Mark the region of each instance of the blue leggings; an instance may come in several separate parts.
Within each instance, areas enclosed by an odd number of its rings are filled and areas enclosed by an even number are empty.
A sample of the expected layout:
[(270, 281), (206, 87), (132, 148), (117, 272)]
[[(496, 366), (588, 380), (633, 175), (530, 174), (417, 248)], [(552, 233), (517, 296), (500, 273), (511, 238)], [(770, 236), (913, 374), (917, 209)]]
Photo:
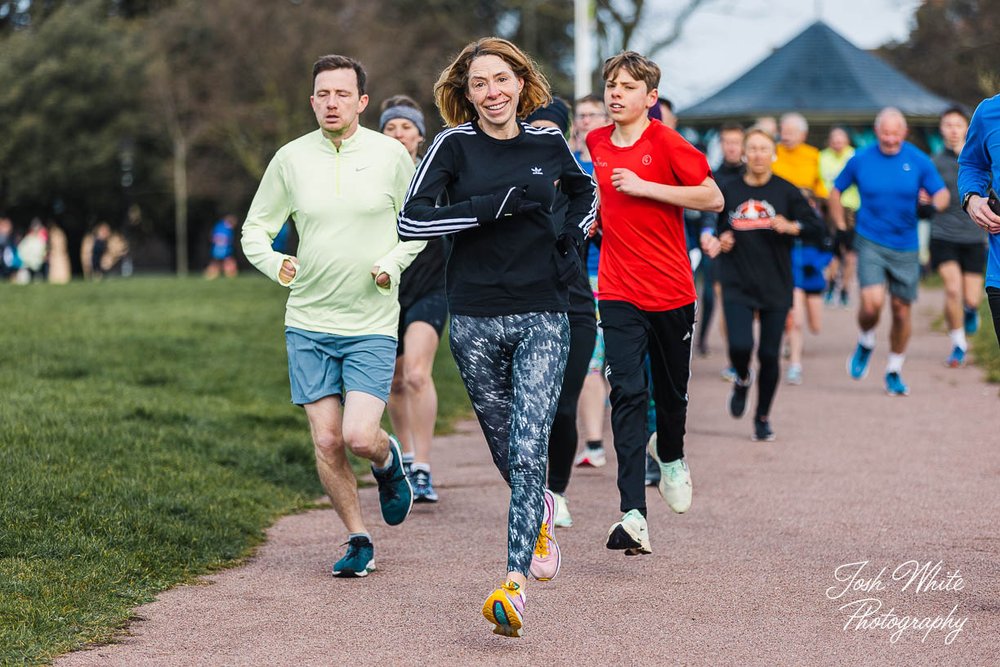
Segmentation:
[(569, 348), (569, 324), (565, 313), (536, 312), (492, 317), (453, 315), (450, 333), (450, 346), (496, 466), (511, 489), (508, 522), (508, 572), (517, 572), (527, 576), (543, 515), (549, 435), (558, 400)]

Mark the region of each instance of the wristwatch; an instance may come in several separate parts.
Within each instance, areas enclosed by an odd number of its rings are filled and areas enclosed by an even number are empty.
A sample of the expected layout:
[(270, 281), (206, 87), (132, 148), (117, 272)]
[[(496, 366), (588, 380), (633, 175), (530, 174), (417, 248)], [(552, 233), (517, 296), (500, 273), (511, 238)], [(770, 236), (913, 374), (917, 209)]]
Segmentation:
[(964, 195), (962, 200), (962, 204), (961, 206), (962, 210), (967, 212), (967, 207), (972, 196), (977, 196), (982, 197), (982, 194), (977, 192), (969, 192)]

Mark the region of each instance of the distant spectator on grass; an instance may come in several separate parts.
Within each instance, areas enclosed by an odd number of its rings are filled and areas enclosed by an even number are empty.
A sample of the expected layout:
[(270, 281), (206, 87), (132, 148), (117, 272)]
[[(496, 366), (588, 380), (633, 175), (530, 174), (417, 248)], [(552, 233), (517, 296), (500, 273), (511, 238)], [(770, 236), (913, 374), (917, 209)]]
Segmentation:
[(95, 227), (93, 231), (84, 237), (81, 247), (81, 265), (86, 279), (100, 280), (108, 274), (120, 269), (123, 260), (127, 257), (129, 248), (128, 244), (122, 235), (114, 232), (107, 222), (100, 222)]
[(211, 241), (211, 260), (205, 272), (205, 279), (216, 279), (221, 272), (227, 277), (235, 277), (238, 272), (234, 249), (235, 231), (237, 224), (237, 218), (231, 214), (227, 214), (216, 223), (213, 229)]
[(0, 216), (0, 280), (11, 280), (20, 266), (20, 261), (17, 252), (16, 238), (14, 233), (13, 224), (10, 218), (6, 216)]
[(48, 232), (39, 218), (33, 218), (28, 231), (18, 244), (18, 252), (21, 262), (20, 274), (18, 278), (19, 282), (25, 283), (40, 279), (44, 280), (47, 273), (48, 255)]
[(49, 241), (49, 255), (48, 282), (55, 284), (65, 284), (71, 281), (71, 268), (66, 235), (64, 231), (53, 221), (49, 221), (48, 227)]

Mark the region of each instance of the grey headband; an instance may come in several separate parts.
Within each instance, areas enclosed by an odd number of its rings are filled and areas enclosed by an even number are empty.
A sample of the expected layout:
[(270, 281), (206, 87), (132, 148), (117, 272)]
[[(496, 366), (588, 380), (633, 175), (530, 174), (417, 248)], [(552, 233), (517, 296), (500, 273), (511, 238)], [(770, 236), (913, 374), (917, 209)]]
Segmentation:
[(423, 114), (418, 109), (408, 106), (399, 105), (388, 108), (381, 114), (379, 123), (380, 131), (384, 131), (385, 126), (390, 120), (397, 119), (406, 119), (413, 123), (417, 128), (421, 137), (426, 136), (426, 133)]

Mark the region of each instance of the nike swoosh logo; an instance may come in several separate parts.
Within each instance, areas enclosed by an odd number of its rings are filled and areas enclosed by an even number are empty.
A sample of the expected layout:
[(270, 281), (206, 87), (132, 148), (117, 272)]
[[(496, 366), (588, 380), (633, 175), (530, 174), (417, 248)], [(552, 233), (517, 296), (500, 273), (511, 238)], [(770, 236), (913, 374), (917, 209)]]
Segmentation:
[(371, 165), (367, 165), (367, 166), (356, 167), (356, 171), (361, 171), (368, 168)]

